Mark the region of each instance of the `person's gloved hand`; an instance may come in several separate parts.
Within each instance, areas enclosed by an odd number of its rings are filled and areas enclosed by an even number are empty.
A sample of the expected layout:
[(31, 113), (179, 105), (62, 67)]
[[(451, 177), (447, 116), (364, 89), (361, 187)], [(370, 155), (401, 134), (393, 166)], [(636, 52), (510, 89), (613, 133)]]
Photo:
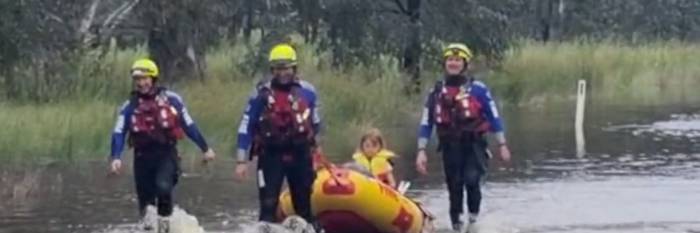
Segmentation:
[(427, 169), (427, 161), (428, 163), (427, 156), (425, 150), (422, 149), (418, 151), (416, 158), (416, 168), (419, 173), (423, 175), (427, 175), (428, 174)]
[(121, 174), (122, 167), (122, 163), (121, 159), (115, 159), (111, 161), (110, 166), (110, 172), (111, 174), (115, 174), (117, 175)]
[(248, 162), (246, 161), (238, 161), (236, 166), (235, 169), (235, 177), (240, 181), (246, 180), (247, 178)]
[(207, 163), (214, 160), (216, 156), (215, 151), (214, 153), (213, 149), (210, 148), (204, 153), (204, 157), (202, 161), (203, 163)]
[(504, 144), (499, 147), (499, 154), (502, 161), (506, 162), (510, 162), (511, 158), (511, 153), (507, 145), (505, 144)]

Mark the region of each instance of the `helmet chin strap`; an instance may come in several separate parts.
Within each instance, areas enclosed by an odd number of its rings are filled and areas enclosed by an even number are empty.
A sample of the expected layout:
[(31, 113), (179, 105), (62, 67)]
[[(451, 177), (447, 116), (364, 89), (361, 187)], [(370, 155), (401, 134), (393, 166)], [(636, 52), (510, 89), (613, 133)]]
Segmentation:
[(451, 74), (447, 72), (445, 72), (445, 76), (450, 78), (455, 77), (462, 77), (466, 76), (466, 73), (467, 69), (465, 68), (463, 68), (459, 73), (455, 74)]
[(138, 94), (143, 95), (147, 95), (151, 94), (156, 90), (155, 83), (151, 83), (153, 84), (144, 92), (140, 91), (145, 87), (143, 87), (140, 85), (136, 84), (135, 86), (136, 86), (135, 90)]
[(447, 74), (445, 77), (445, 83), (450, 86), (459, 85), (461, 85), (467, 82), (468, 79), (464, 72), (461, 72), (461, 73), (454, 75)]
[(295, 82), (295, 77), (293, 76), (291, 77), (285, 77), (284, 79), (288, 79), (286, 83), (285, 81), (284, 84), (281, 79), (283, 79), (282, 77), (274, 77), (271, 81), (273, 86), (279, 88), (283, 88), (281, 89), (287, 90), (293, 86)]

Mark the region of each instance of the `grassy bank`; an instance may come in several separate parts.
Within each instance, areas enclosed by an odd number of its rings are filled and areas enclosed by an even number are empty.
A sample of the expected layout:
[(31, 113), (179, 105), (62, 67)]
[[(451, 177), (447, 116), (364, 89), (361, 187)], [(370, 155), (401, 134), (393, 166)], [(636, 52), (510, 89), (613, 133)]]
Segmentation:
[(506, 53), (506, 59), (498, 68), (490, 72), (491, 80), (496, 93), (510, 103), (527, 104), (560, 100), (564, 97), (571, 98), (576, 94), (576, 80), (585, 79), (589, 84), (589, 96), (593, 101), (617, 104), (663, 104), (667, 102), (676, 102), (697, 97), (695, 88), (700, 82), (700, 45), (672, 41), (633, 45), (611, 40), (593, 43), (581, 40), (573, 42), (543, 44), (531, 41), (523, 41)]
[[(598, 43), (576, 42), (541, 44), (525, 41), (509, 51), (502, 64), (486, 73), (485, 79), (500, 100), (509, 106), (545, 106), (554, 101), (570, 101), (578, 79), (589, 80), (591, 100), (616, 104), (662, 104), (666, 102), (700, 99), (694, 88), (700, 83), (700, 46), (673, 42), (638, 45), (626, 45), (612, 41)], [(104, 159), (108, 153), (111, 133), (117, 108), (125, 99), (130, 87), (128, 77), (124, 75), (131, 61), (144, 53), (140, 49), (110, 52), (98, 69), (81, 69), (74, 79), (78, 85), (68, 85), (71, 98), (42, 104), (31, 104), (20, 102), (0, 102), (0, 160), (18, 161)], [(423, 97), (404, 97), (402, 87), (403, 79), (395, 68), (396, 62), (388, 58), (368, 67), (358, 67), (342, 71), (328, 70), (329, 54), (314, 55), (312, 46), (300, 45), (301, 72), (305, 78), (315, 84), (320, 93), (324, 123), (324, 146), (330, 154), (346, 156), (354, 147), (361, 131), (368, 126), (376, 126), (386, 131), (394, 149), (409, 148), (414, 145), (415, 132)], [(207, 54), (207, 82), (179, 83), (171, 87), (182, 95), (205, 136), (221, 156), (229, 156), (234, 146), (238, 121), (246, 100), (255, 80), (245, 75), (237, 65), (245, 62), (240, 54), (246, 54), (246, 46), (223, 46)], [(188, 140), (183, 143), (186, 155), (198, 153)], [(434, 73), (426, 72), (425, 77), (435, 77)], [(426, 89), (433, 81), (426, 79)]]
[[(118, 108), (126, 98), (129, 91), (129, 79), (124, 71), (128, 69), (129, 62), (143, 54), (139, 51), (127, 51), (109, 55), (107, 63), (113, 65), (100, 77), (88, 78), (76, 77), (85, 83), (73, 91), (96, 93), (93, 98), (79, 93), (65, 100), (47, 104), (30, 104), (23, 102), (0, 102), (0, 127), (4, 129), (0, 133), (0, 160), (10, 160), (15, 161), (104, 159), (109, 152), (110, 136)], [(412, 98), (404, 97), (399, 72), (385, 67), (397, 67), (387, 59), (374, 67), (361, 67), (341, 72), (317, 67), (328, 67), (323, 58), (314, 57), (309, 49), (302, 48), (300, 52), (301, 67), (300, 71), (304, 78), (313, 83), (320, 92), (325, 134), (324, 147), (330, 152), (348, 152), (352, 150), (363, 129), (370, 126), (380, 126), (393, 136), (413, 137), (398, 129), (404, 124), (417, 122), (418, 114), (415, 110), (421, 107), (414, 104), (419, 97)], [(178, 83), (169, 87), (182, 95), (190, 111), (209, 142), (221, 156), (230, 156), (235, 145), (238, 122), (249, 94), (258, 78), (248, 77), (230, 64), (240, 64), (245, 48), (241, 46), (233, 47), (225, 46), (207, 55), (207, 82)], [(184, 154), (200, 154), (190, 141), (183, 141)], [(110, 86), (114, 89), (104, 89)]]

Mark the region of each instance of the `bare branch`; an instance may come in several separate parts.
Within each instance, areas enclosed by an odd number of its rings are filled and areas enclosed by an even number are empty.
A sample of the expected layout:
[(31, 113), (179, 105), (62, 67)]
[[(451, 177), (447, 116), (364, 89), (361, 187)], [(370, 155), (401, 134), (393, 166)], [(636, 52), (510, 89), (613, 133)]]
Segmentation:
[(90, 43), (96, 36), (94, 33), (90, 33), (89, 30), (93, 23), (97, 9), (100, 4), (101, 0), (93, 0), (88, 12), (81, 22), (80, 26), (78, 30), (78, 35), (76, 35), (76, 38), (81, 38), (84, 46), (90, 45)]
[(93, 0), (88, 12), (81, 22), (78, 32), (82, 35), (85, 35), (88, 31), (94, 19), (96, 11), (99, 5), (102, 0)]
[(65, 21), (60, 17), (55, 14), (51, 13), (52, 12), (45, 11), (46, 15), (51, 19), (60, 23), (65, 24)]
[(395, 4), (399, 7), (400, 11), (404, 14), (408, 14), (408, 13), (407, 9), (406, 9), (401, 1), (402, 0), (394, 0)]
[(121, 17), (122, 18), (125, 16), (123, 15), (130, 12), (130, 10), (141, 0), (136, 0), (129, 2), (125, 2), (118, 8), (109, 15), (103, 23), (101, 28), (109, 28), (110, 25), (113, 24), (114, 20), (115, 20)]
[(187, 46), (186, 53), (187, 56), (193, 64), (196, 70), (197, 74), (198, 75), (199, 75), (200, 80), (204, 80), (205, 78), (203, 69), (202, 64), (203, 61), (200, 61), (197, 56), (194, 47), (191, 40), (188, 44)]
[(125, 3), (116, 10), (110, 14), (110, 16), (103, 23), (102, 28), (104, 31), (104, 37), (110, 37), (113, 31), (124, 19), (141, 0), (133, 0), (133, 1)]
[(135, 5), (136, 5), (141, 1), (139, 0), (135, 0), (121, 13), (120, 13), (116, 19), (111, 25), (109, 29), (112, 30), (122, 22), (127, 15), (131, 12)]

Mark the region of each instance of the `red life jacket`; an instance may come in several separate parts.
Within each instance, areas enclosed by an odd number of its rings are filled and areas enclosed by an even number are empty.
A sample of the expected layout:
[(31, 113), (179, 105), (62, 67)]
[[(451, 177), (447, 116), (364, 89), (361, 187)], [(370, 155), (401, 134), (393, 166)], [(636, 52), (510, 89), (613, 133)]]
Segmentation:
[(462, 133), (468, 132), (479, 133), (487, 132), (489, 125), (482, 115), (484, 106), (480, 103), (476, 97), (471, 95), (471, 84), (456, 86), (448, 86), (443, 84), (443, 82), (439, 82), (436, 86), (433, 93), (435, 98), (435, 103), (433, 111), (439, 137), (460, 137)]
[(134, 137), (132, 143), (140, 146), (150, 143), (156, 143), (165, 144), (172, 143), (184, 137), (184, 132), (180, 125), (179, 120), (178, 113), (175, 107), (171, 105), (163, 90), (151, 98), (145, 97), (136, 97), (131, 100), (136, 104), (130, 120), (131, 122), (130, 132)]
[(266, 88), (262, 89), (262, 97), (266, 103), (261, 115), (257, 134), (262, 146), (291, 146), (307, 144), (312, 142), (313, 136), (312, 119), (312, 113), (308, 101), (300, 96), (300, 87), (294, 87), (289, 91), (277, 90), (273, 88)]

